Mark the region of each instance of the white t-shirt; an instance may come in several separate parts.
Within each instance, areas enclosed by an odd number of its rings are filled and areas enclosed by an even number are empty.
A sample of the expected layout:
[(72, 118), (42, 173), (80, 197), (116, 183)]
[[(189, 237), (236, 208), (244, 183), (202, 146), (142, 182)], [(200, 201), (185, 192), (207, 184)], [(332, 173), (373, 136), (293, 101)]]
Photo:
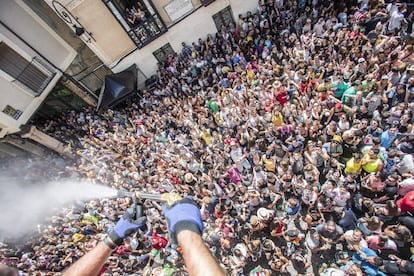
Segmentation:
[(242, 151), (240, 147), (236, 148), (238, 149), (232, 149), (230, 153), (231, 159), (232, 157), (233, 162), (237, 163), (237, 162), (241, 161), (241, 159), (243, 155)]
[(399, 186), (398, 193), (399, 195), (403, 196), (409, 192), (413, 190), (414, 190), (414, 178), (408, 178), (401, 182), (400, 182), (398, 186)]
[[(320, 239), (316, 239), (311, 237), (312, 234), (310, 232), (306, 239), (306, 243), (309, 248), (310, 249), (312, 250), (318, 248), (320, 245)], [(318, 235), (317, 233), (316, 235)]]
[(405, 174), (414, 173), (414, 159), (412, 155), (410, 154), (406, 154), (401, 160), (399, 164), (398, 165), (398, 172), (401, 174)]
[(323, 36), (322, 35), (324, 32), (324, 23), (323, 21), (321, 22), (319, 24), (319, 22), (314, 25), (313, 30), (315, 33), (317, 37)]
[(345, 207), (346, 205), (347, 200), (349, 199), (350, 195), (347, 191), (347, 193), (342, 193), (340, 190), (340, 188), (335, 188), (334, 191), (334, 195), (333, 199), (335, 202), (337, 206), (341, 207)]
[(344, 235), (345, 239), (348, 245), (359, 245), (360, 248), (365, 247), (366, 247), (367, 249), (368, 245), (365, 239), (362, 238), (359, 242), (356, 243), (351, 240), (354, 238), (352, 238), (354, 230), (349, 230), (344, 233)]
[(325, 269), (324, 271), (319, 274), (322, 276), (329, 276), (333, 275), (338, 276), (344, 276), (346, 275), (345, 272), (339, 269), (328, 267), (330, 268)]
[(391, 31), (397, 29), (397, 30), (401, 28), (401, 22), (404, 18), (404, 15), (398, 12), (400, 11), (396, 10), (391, 13), (388, 27), (389, 31)]

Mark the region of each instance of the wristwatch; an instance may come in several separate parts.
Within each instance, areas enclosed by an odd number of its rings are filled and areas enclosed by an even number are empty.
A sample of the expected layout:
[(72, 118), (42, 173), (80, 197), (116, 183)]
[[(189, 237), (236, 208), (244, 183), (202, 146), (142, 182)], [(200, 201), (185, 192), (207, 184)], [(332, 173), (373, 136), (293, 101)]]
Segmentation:
[(103, 241), (110, 249), (115, 250), (118, 246), (110, 239), (108, 235), (106, 235), (103, 240)]

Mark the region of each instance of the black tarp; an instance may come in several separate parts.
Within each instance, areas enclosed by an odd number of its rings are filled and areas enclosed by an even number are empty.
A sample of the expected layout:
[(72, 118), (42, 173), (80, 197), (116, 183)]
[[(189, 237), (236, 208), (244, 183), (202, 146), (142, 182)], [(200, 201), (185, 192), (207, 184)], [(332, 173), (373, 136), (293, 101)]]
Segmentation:
[(137, 88), (137, 66), (134, 64), (128, 68), (121, 72), (105, 76), (105, 80), (104, 84), (101, 89), (98, 103), (97, 108), (99, 110), (110, 108), (120, 103), (132, 95), (138, 93)]

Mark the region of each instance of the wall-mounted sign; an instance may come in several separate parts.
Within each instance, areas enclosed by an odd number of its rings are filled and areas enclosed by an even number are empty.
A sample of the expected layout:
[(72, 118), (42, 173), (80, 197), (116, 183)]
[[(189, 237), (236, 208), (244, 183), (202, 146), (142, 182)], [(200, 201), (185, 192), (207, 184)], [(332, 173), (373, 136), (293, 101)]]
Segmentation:
[(14, 109), (14, 108), (9, 105), (5, 105), (7, 106), (3, 109), (3, 113), (7, 114), (8, 115), (13, 118), (13, 119), (18, 120), (21, 115), (23, 112), (19, 110)]
[(176, 21), (177, 20), (186, 14), (193, 10), (193, 5), (191, 0), (172, 0), (170, 3), (165, 6), (164, 5), (164, 9), (170, 18), (172, 22)]

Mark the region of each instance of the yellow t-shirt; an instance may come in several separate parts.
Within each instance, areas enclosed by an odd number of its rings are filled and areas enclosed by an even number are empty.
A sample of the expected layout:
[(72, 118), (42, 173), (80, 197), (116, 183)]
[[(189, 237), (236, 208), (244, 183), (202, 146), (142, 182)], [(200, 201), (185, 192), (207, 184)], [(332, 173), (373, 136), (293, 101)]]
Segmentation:
[(212, 138), (208, 130), (204, 130), (201, 135), (201, 137), (204, 141), (207, 144), (205, 145), (210, 145), (212, 142)]
[[(376, 159), (375, 161), (368, 162), (367, 164), (363, 166), (364, 171), (369, 172), (367, 173), (376, 172), (378, 169), (379, 165), (381, 161), (380, 159)], [(363, 159), (369, 159), (369, 155), (368, 154), (364, 156)]]
[(72, 236), (72, 240), (75, 242), (84, 242), (86, 241), (86, 237), (83, 234), (77, 233)]
[(249, 79), (249, 80), (253, 80), (255, 75), (253, 71), (254, 70), (247, 70), (247, 75)]
[(282, 125), (283, 121), (283, 115), (281, 114), (277, 115), (272, 115), (272, 121), (275, 127), (278, 127)]
[(265, 166), (266, 170), (273, 172), (275, 172), (275, 164), (274, 160), (270, 158), (268, 160), (264, 154), (262, 157), (262, 160)]
[(350, 173), (355, 174), (359, 173), (362, 166), (362, 160), (358, 162), (356, 162), (355, 158), (352, 158), (346, 162), (346, 166), (344, 172), (346, 173)]

